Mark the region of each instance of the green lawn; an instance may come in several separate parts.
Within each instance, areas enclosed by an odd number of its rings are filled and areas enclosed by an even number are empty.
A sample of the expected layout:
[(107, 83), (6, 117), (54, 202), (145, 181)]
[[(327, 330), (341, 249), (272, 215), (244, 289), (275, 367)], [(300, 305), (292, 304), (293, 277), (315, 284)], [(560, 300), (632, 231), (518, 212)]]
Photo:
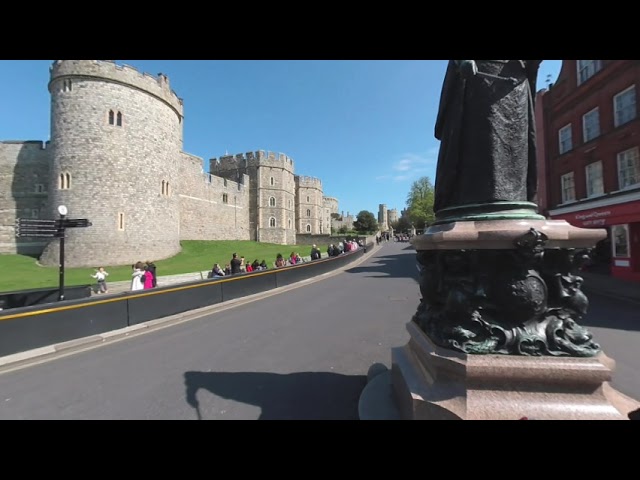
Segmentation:
[[(245, 256), (246, 261), (250, 263), (256, 259), (260, 262), (264, 259), (271, 268), (277, 254), (281, 253), (286, 259), (294, 250), (304, 257), (310, 254), (311, 246), (291, 246), (260, 243), (249, 241), (182, 241), (182, 250), (177, 256), (156, 262), (158, 276), (195, 272), (211, 269), (214, 263), (220, 263), (222, 268), (229, 262), (234, 252), (241, 256)], [(58, 267), (42, 267), (37, 265), (35, 258), (19, 255), (0, 255), (0, 292), (58, 286)], [(65, 273), (65, 285), (74, 285), (91, 284), (95, 281), (89, 276), (95, 272), (92, 268), (66, 268)], [(108, 282), (131, 280), (131, 265), (123, 266), (104, 266), (109, 274)], [(139, 259), (143, 261), (155, 259)]]

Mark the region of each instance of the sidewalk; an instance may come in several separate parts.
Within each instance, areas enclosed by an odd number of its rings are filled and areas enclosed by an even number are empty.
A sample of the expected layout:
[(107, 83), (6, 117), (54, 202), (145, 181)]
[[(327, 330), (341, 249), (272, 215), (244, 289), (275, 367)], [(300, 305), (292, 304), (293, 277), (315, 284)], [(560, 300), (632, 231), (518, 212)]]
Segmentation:
[(582, 290), (588, 295), (592, 293), (606, 296), (612, 298), (640, 303), (640, 283), (622, 280), (618, 278), (605, 274), (601, 274), (585, 272), (578, 273), (584, 280)]

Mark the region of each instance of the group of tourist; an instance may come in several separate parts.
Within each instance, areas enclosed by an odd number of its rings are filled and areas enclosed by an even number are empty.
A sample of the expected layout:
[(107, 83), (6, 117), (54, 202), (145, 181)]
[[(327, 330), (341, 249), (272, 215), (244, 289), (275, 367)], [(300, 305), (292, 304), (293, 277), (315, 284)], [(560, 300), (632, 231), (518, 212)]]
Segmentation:
[(358, 250), (358, 248), (364, 247), (364, 244), (362, 240), (357, 241), (351, 240), (350, 241), (345, 239), (345, 240), (340, 242), (336, 245), (332, 244), (328, 246), (327, 252), (330, 258), (331, 257), (337, 256), (343, 253), (346, 253)]

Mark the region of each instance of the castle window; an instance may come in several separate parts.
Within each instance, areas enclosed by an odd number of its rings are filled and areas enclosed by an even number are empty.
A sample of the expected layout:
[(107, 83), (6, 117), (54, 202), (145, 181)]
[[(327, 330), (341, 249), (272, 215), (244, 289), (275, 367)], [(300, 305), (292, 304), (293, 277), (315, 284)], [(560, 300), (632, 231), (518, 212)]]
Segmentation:
[(269, 206), (271, 207), (275, 207), (276, 205), (276, 199), (274, 197), (270, 197), (269, 202)]
[(39, 218), (40, 214), (40, 213), (39, 209), (31, 209), (31, 218), (35, 219)]
[(309, 203), (310, 203), (310, 198), (308, 195), (306, 198), (306, 202)]
[(290, 230), (292, 226), (292, 222), (291, 219), (288, 219), (288, 227)]
[(125, 229), (125, 218), (124, 213), (118, 213), (118, 230), (120, 231), (124, 231)]
[(225, 177), (223, 180), (224, 187), (227, 187), (227, 183), (228, 181)]
[(121, 112), (118, 112), (117, 115), (117, 126), (121, 127), (122, 126), (123, 116)]
[(273, 217), (271, 217), (269, 221), (269, 224), (271, 228), (276, 227), (276, 219)]
[(270, 185), (273, 186), (275, 185), (275, 181), (274, 177), (270, 177)]
[(311, 232), (311, 225), (307, 224), (306, 227), (306, 232), (309, 233)]
[(163, 179), (162, 184), (162, 195), (165, 196), (169, 196), (170, 194), (170, 185), (168, 181), (164, 181)]
[(45, 192), (45, 188), (43, 184), (35, 184), (35, 192), (38, 193), (43, 193)]
[(115, 115), (114, 111), (110, 110), (108, 114), (108, 121), (109, 125), (114, 125), (115, 123)]
[(224, 193), (222, 197), (222, 200), (223, 204), (228, 204), (228, 194)]
[(70, 92), (72, 89), (72, 84), (71, 80), (64, 80), (63, 82), (63, 86), (62, 91), (65, 92)]
[(306, 214), (307, 217), (310, 217), (311, 215), (311, 210), (309, 209), (307, 209)]
[(71, 177), (69, 173), (62, 173), (59, 175), (58, 182), (58, 189), (63, 190), (65, 190), (70, 189), (71, 179)]
[(292, 207), (292, 201), (290, 198), (288, 203), (289, 205), (289, 209), (293, 208)]

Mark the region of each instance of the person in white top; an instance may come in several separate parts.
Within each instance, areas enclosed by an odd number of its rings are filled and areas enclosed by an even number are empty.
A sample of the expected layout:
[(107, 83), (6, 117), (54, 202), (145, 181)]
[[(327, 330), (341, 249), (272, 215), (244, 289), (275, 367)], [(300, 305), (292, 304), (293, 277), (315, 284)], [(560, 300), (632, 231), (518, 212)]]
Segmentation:
[(144, 283), (142, 277), (145, 273), (142, 262), (138, 262), (134, 265), (134, 269), (132, 274), (132, 278), (131, 291), (136, 291), (144, 289)]
[(106, 277), (110, 274), (105, 271), (104, 267), (100, 267), (91, 277), (97, 279), (98, 288), (97, 289), (97, 293), (104, 293), (104, 294), (108, 293), (108, 287), (106, 281)]

